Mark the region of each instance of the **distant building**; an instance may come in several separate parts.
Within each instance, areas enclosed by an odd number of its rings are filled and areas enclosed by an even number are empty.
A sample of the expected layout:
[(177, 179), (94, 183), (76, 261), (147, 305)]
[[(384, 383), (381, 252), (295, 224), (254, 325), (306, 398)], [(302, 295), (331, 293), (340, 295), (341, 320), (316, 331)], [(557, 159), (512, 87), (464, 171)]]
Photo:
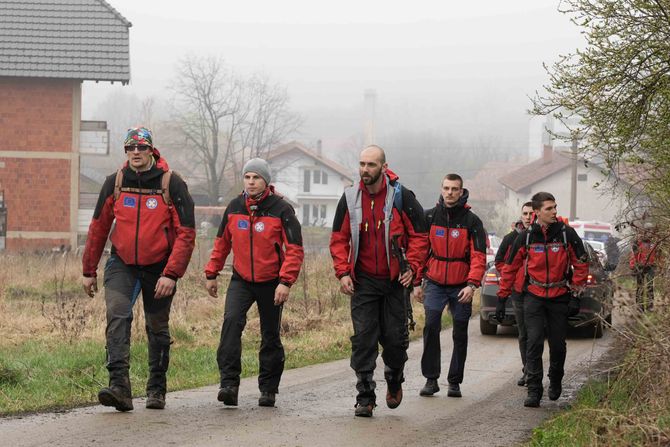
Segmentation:
[(4, 191), (4, 205), (7, 211), (6, 248), (13, 251), (40, 249), (76, 245), (79, 224), (80, 154), (88, 149), (92, 152), (105, 151), (106, 126), (81, 124), (81, 83), (86, 80), (128, 83), (130, 79), (129, 56), (129, 29), (132, 24), (103, 0), (52, 1), (36, 0), (2, 0), (0, 4), (0, 133), (0, 191)]
[(337, 205), (345, 187), (353, 184), (353, 171), (323, 156), (319, 147), (314, 151), (297, 142), (292, 142), (283, 145), (271, 151), (267, 158), (272, 170), (272, 182), (278, 192), (294, 205), (299, 219), (304, 226), (314, 226), (331, 227)]
[[(504, 188), (505, 195), (504, 200), (508, 208), (517, 210), (536, 193), (542, 191), (550, 192), (555, 196), (558, 206), (559, 215), (568, 217), (570, 213), (571, 181), (571, 172), (572, 160), (569, 154), (563, 151), (556, 151), (550, 146), (545, 146), (542, 157), (503, 176), (498, 179)], [(582, 220), (593, 220), (614, 223), (623, 206), (623, 194), (618, 194), (606, 185), (611, 185), (611, 179), (604, 174), (601, 166), (591, 162), (586, 162), (580, 158), (577, 163), (577, 189), (576, 218)], [(601, 185), (600, 189), (595, 187)]]

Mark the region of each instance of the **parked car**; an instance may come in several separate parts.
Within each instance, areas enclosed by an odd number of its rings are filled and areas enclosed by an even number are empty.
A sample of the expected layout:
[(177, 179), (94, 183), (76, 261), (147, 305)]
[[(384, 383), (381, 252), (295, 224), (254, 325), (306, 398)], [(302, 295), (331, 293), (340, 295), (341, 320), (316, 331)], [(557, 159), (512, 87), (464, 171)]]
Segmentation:
[[(592, 327), (596, 338), (603, 337), (603, 319), (610, 324), (613, 304), (613, 284), (598, 255), (588, 241), (583, 241), (589, 260), (589, 271), (586, 288), (581, 298), (579, 314), (569, 318), (568, 324), (573, 327)], [(511, 300), (507, 300), (505, 319), (501, 322), (496, 319), (495, 315), (500, 276), (494, 265), (490, 263), (482, 282), (480, 314), (480, 332), (484, 335), (496, 335), (498, 325), (507, 326), (517, 325)]]

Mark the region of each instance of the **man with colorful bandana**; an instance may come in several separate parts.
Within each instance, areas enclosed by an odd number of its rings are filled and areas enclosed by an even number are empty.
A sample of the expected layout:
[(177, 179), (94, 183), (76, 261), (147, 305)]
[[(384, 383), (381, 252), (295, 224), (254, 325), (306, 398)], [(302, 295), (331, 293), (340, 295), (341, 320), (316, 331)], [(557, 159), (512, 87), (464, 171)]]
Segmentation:
[[(383, 346), (384, 374), (387, 384), (386, 405), (393, 409), (400, 405), (402, 398), (403, 369), (408, 357), (406, 331), (407, 318), (404, 288), (420, 284), (428, 243), (423, 210), (412, 192), (399, 183), (399, 177), (388, 168), (384, 151), (379, 146), (370, 146), (361, 151), (359, 164), (360, 184), (346, 188), (339, 202), (334, 219), (330, 244), (330, 249), (336, 275), (340, 282), (342, 292), (351, 296), (351, 313), (353, 326), (351, 366), (357, 377), (357, 392), (355, 415), (361, 417), (371, 417), (376, 404), (374, 373), (379, 343)], [(410, 268), (402, 274), (398, 259), (392, 255), (392, 242), (395, 238), (405, 251)]]
[(528, 394), (524, 402), (525, 407), (539, 407), (543, 392), (543, 371), (542, 358), (545, 334), (548, 340), (550, 355), (548, 376), (550, 383), (548, 394), (550, 400), (556, 400), (561, 396), (566, 352), (566, 337), (569, 317), (579, 314), (579, 296), (585, 287), (589, 270), (584, 245), (574, 229), (557, 219), (557, 208), (554, 196), (546, 192), (538, 192), (530, 199), (537, 220), (515, 240), (502, 271), (498, 296), (497, 314), (499, 319), (504, 318), (506, 301), (511, 294), (519, 270), (524, 268), (524, 320), (527, 332), (527, 343), (525, 371)]
[(304, 256), (300, 224), (291, 205), (278, 194), (270, 184), (271, 178), (270, 168), (265, 160), (256, 157), (244, 164), (243, 173), (244, 192), (231, 201), (226, 208), (209, 261), (205, 269), (207, 291), (211, 297), (218, 297), (217, 275), (222, 270), (229, 253), (233, 251), (233, 272), (226, 295), (224, 318), (217, 355), (217, 360), (220, 373), (220, 386), (217, 399), (227, 405), (237, 406), (240, 380), (242, 347), (241, 338), (246, 322), (246, 315), (252, 304), (256, 303), (260, 319), (261, 343), (259, 354), (259, 370), (258, 383), (261, 394), (258, 402), (259, 406), (274, 407), (285, 360), (284, 350), (280, 338), (281, 316), (283, 305), (289, 298), (290, 289), (298, 277)]
[(124, 144), (127, 161), (117, 173), (108, 176), (102, 187), (90, 226), (83, 256), (83, 284), (85, 292), (92, 297), (97, 291), (97, 268), (113, 223), (111, 255), (104, 266), (105, 297), (107, 312), (106, 343), (109, 386), (100, 390), (98, 397), (101, 404), (114, 407), (119, 411), (128, 411), (133, 409), (129, 370), (131, 328), (133, 317), (132, 308), (141, 291), (145, 316), (148, 341), (149, 379), (146, 387), (147, 395), (146, 408), (163, 409), (165, 405), (166, 381), (170, 349), (169, 317), (172, 300), (176, 290), (176, 282), (185, 272), (194, 248), (195, 238), (194, 205), (184, 181), (169, 170), (167, 163), (154, 146), (151, 131), (143, 127), (128, 129)]

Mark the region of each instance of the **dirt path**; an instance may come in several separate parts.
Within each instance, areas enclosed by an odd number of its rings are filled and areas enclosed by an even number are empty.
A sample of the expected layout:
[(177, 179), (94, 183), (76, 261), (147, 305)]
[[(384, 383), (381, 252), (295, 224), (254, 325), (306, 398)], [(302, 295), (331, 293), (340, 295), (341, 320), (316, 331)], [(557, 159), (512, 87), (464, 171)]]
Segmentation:
[[(418, 369), (422, 346), (421, 341), (411, 344), (406, 370), (405, 397), (401, 406), (394, 410), (387, 409), (383, 398), (386, 388), (380, 366), (376, 373), (379, 405), (373, 419), (355, 418), (352, 411), (355, 399), (354, 376), (346, 360), (288, 371), (284, 375), (276, 409), (257, 407), (256, 377), (243, 380), (240, 391), (240, 407), (226, 408), (216, 400), (215, 386), (168, 394), (168, 407), (164, 411), (145, 410), (143, 399), (135, 399), (135, 412), (123, 413), (99, 406), (76, 409), (68, 413), (38, 415), (21, 418), (0, 419), (0, 444), (10, 446), (107, 446), (138, 445), (215, 446), (221, 445), (276, 446), (345, 446), (354, 445), (417, 446), (428, 445), (471, 446), (512, 445), (527, 439), (531, 430), (550, 414), (563, 406), (610, 346), (613, 338), (608, 331), (601, 340), (569, 338), (563, 396), (554, 403), (544, 398), (539, 409), (524, 409), (525, 388), (516, 386), (520, 365), (516, 336), (511, 332), (493, 337), (479, 335), (478, 320), (472, 319), (470, 326), (470, 341), (465, 380), (462, 385), (463, 399), (446, 398), (445, 378), (440, 380), (442, 391), (432, 398), (419, 397), (418, 392), (424, 382)], [(443, 371), (446, 375), (451, 350), (451, 331), (443, 331)], [(548, 362), (545, 348), (545, 369)]]

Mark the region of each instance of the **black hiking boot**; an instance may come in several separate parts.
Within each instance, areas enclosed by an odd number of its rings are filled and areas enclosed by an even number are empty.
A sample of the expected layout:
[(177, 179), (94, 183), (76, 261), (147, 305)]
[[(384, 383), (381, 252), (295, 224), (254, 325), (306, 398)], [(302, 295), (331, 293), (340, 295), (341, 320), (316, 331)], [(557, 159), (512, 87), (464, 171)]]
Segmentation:
[(125, 389), (116, 385), (111, 385), (101, 389), (98, 394), (98, 401), (104, 406), (114, 407), (118, 411), (124, 412), (134, 410), (131, 394)]
[(462, 393), (461, 393), (459, 384), (455, 383), (449, 383), (448, 388), (447, 396), (450, 397), (462, 397)]
[(437, 379), (427, 379), (426, 383), (422, 389), (420, 391), (420, 396), (432, 396), (436, 393), (440, 391), (440, 390)]
[(562, 391), (562, 383), (560, 382), (556, 382), (550, 381), (550, 385), (548, 391), (548, 396), (550, 400), (554, 401), (558, 399), (561, 395)]
[(517, 384), (517, 385), (522, 387), (525, 386), (526, 386), (526, 375), (524, 374), (518, 379)]
[(356, 405), (355, 412), (355, 416), (360, 417), (372, 417), (374, 408), (376, 406), (374, 403), (370, 403), (365, 405), (357, 403)]
[(148, 409), (165, 409), (165, 395), (157, 391), (151, 391), (147, 393), (146, 405), (144, 406)]
[(236, 386), (224, 386), (219, 389), (217, 397), (217, 400), (222, 402), (226, 405), (233, 406), (238, 406), (238, 392), (239, 388)]
[(262, 391), (258, 403), (259, 406), (264, 407), (274, 407), (275, 405), (276, 398), (276, 394), (272, 392), (270, 392)]
[(542, 396), (542, 391), (540, 390), (533, 390), (529, 389), (528, 392), (526, 399), (524, 401), (524, 406), (527, 407), (539, 407)]

